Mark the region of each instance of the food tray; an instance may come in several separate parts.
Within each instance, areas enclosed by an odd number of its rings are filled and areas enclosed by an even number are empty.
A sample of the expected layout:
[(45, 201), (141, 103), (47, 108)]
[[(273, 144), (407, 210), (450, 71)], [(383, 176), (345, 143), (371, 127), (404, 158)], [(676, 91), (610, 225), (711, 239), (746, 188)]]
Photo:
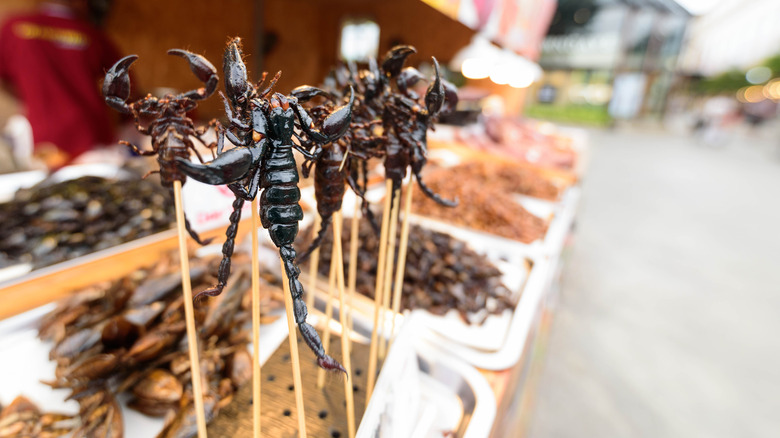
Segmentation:
[[(453, 225), (416, 215), (411, 215), (411, 221), (426, 228), (449, 234), (458, 239), (469, 243), (472, 249), (487, 256), (504, 274), (502, 280), (519, 302), (513, 311), (506, 310), (502, 315), (490, 315), (482, 325), (466, 325), (454, 310), (443, 316), (434, 315), (424, 310), (418, 310), (412, 313), (420, 313), (420, 325), (428, 329), (427, 337), (444, 350), (452, 352), (468, 362), (481, 368), (495, 370), (505, 369), (514, 365), (521, 356), (525, 339), (535, 313), (547, 289), (552, 272), (550, 266), (559, 256), (565, 238), (572, 224), (579, 196), (579, 188), (573, 187), (567, 190), (557, 204), (535, 199), (529, 201), (539, 203), (538, 208), (546, 208), (553, 218), (545, 238), (530, 245), (482, 232)], [(358, 294), (355, 298), (356, 317), (370, 325), (373, 320), (373, 300)], [(348, 193), (345, 199), (344, 211), (351, 212), (355, 196)], [(390, 334), (393, 325), (392, 316), (388, 311), (385, 320), (385, 331)], [(318, 305), (324, 308), (325, 294), (320, 291)], [(398, 316), (395, 322), (396, 328), (402, 324), (404, 317)], [(320, 288), (327, 284), (326, 280), (318, 279)], [(339, 307), (334, 298), (334, 308)]]
[(389, 351), (376, 384), (375, 389), (356, 435), (359, 438), (389, 437), (414, 438), (450, 436), (468, 438), (488, 437), (496, 414), (496, 400), (487, 380), (475, 369), (461, 360), (446, 353), (431, 349), (417, 336), (422, 328), (417, 318), (409, 317)]
[[(55, 389), (43, 384), (40, 380), (53, 380), (56, 364), (48, 358), (52, 346), (52, 342), (44, 342), (37, 338), (37, 327), (41, 318), (55, 307), (53, 303), (32, 310), (0, 322), (0, 356), (5, 359), (0, 364), (0, 401), (6, 405), (19, 395), (24, 395), (45, 412), (78, 413), (79, 406), (76, 401), (63, 401), (71, 392), (67, 389)], [(153, 437), (163, 428), (164, 420), (160, 418), (149, 417), (127, 407), (128, 398), (119, 396), (118, 401), (121, 407), (124, 421), (124, 437)], [(282, 316), (272, 323), (261, 326), (260, 351), (260, 360), (263, 364), (286, 339), (288, 331), (286, 319)]]

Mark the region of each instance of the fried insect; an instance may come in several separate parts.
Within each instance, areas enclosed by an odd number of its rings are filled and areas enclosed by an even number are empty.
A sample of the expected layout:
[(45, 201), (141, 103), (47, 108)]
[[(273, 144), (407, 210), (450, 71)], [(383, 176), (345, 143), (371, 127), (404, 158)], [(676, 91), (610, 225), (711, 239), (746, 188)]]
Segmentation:
[[(193, 73), (204, 83), (205, 87), (174, 95), (168, 94), (161, 98), (149, 95), (130, 104), (126, 102), (130, 95), (130, 81), (128, 72), (131, 65), (138, 59), (137, 55), (126, 56), (113, 65), (106, 74), (103, 89), (106, 103), (120, 113), (133, 115), (138, 132), (152, 137), (152, 150), (146, 151), (131, 143), (124, 141), (120, 142), (142, 156), (157, 156), (159, 171), (162, 185), (170, 190), (173, 199), (173, 181), (179, 180), (183, 185), (187, 177), (173, 164), (176, 157), (189, 158), (191, 150), (198, 154), (191, 139), (195, 138), (206, 145), (202, 137), (213, 123), (197, 129), (187, 113), (195, 109), (198, 101), (208, 98), (217, 88), (218, 76), (215, 68), (207, 59), (199, 55), (181, 49), (171, 49), (167, 53), (184, 58), (188, 61)], [(185, 216), (185, 227), (192, 238), (201, 245), (206, 244), (211, 240), (203, 241), (190, 226)]]
[[(317, 204), (317, 210), (322, 220), (318, 235), (311, 244), (298, 258), (299, 263), (305, 261), (313, 250), (317, 248), (329, 228), (333, 214), (341, 209), (343, 197), (348, 183), (355, 194), (363, 199), (363, 205), (367, 205), (364, 195), (365, 187), (361, 188), (357, 179), (358, 163), (364, 163), (375, 154), (373, 146), (382, 139), (371, 135), (370, 131), (373, 121), (365, 123), (351, 123), (350, 128), (340, 140), (322, 146), (316, 145), (315, 159), (307, 161), (302, 167), (304, 177), (308, 177), (314, 165), (314, 191)], [(334, 101), (340, 101), (332, 94), (311, 86), (302, 86), (293, 90), (291, 94), (297, 98), (299, 102), (306, 102), (316, 96), (322, 96), (327, 99), (327, 103), (311, 108), (310, 111), (313, 118), (318, 121), (324, 121), (335, 108)]]
[(424, 98), (424, 105), (419, 103), (419, 96), (410, 88), (425, 77), (413, 67), (403, 67), (406, 58), (417, 50), (410, 46), (396, 46), (388, 52), (382, 65), (383, 76), (389, 79), (394, 86), (387, 99), (382, 117), (384, 135), (387, 139), (386, 143), (384, 164), (386, 177), (392, 179), (394, 192), (400, 188), (409, 166), (414, 174), (420, 188), (429, 197), (440, 204), (449, 207), (458, 206), (458, 200), (446, 200), (434, 192), (424, 183), (421, 174), (422, 169), (427, 161), (427, 131), (432, 128), (439, 113), (452, 110), (457, 102), (457, 94), (454, 85), (442, 80), (439, 73), (439, 65), (436, 59), (432, 58), (435, 71), (435, 78), (428, 88)]
[[(261, 187), (260, 217), (263, 227), (267, 229), (274, 243), (278, 247), (293, 298), (295, 319), (304, 340), (316, 355), (318, 364), (325, 369), (345, 371), (335, 359), (325, 354), (317, 331), (306, 322), (307, 309), (302, 297), (304, 290), (298, 278), (299, 270), (295, 262), (296, 252), (292, 246), (298, 231), (298, 222), (304, 217), (299, 202), (298, 173), (293, 153), (294, 148), (310, 159), (317, 158), (293, 142), (293, 137), (305, 136), (310, 141), (323, 144), (335, 141), (344, 134), (351, 120), (351, 106), (347, 105), (337, 109), (324, 120), (319, 130), (315, 128), (311, 117), (295, 98), (275, 93), (268, 98), (258, 93), (246, 78), (246, 70), (241, 57), (239, 42), (234, 40), (229, 43), (225, 69), (232, 72), (227, 81), (228, 100), (242, 103), (249, 100), (249, 112), (236, 115), (226, 104), (226, 110), (231, 127), (238, 131), (238, 136), (229, 129), (223, 132), (237, 147), (222, 153), (209, 163), (197, 164), (181, 158), (176, 159), (181, 172), (204, 183), (216, 185), (239, 183), (232, 188), (245, 199), (253, 199)], [(220, 271), (220, 283), (226, 282), (228, 271)], [(294, 132), (297, 127), (302, 133)]]

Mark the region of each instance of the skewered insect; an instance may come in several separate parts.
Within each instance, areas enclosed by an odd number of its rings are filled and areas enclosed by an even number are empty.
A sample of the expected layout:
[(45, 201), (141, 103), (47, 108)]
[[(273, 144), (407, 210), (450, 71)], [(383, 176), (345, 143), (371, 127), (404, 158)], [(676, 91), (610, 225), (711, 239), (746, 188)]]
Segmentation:
[[(280, 76), (280, 71), (262, 91), (257, 91), (265, 81), (267, 75), (265, 72), (257, 86), (247, 84), (247, 75), (245, 66), (242, 60), (241, 38), (235, 38), (228, 43), (223, 60), (223, 72), (225, 76), (225, 86), (227, 97), (220, 92), (229, 122), (228, 128), (224, 128), (220, 123), (215, 123), (218, 135), (217, 153), (222, 154), (226, 135), (232, 143), (245, 148), (253, 144), (253, 131), (250, 126), (252, 117), (251, 101), (257, 99), (263, 100), (269, 95)], [(246, 171), (245, 176), (226, 185), (235, 195), (229, 220), (229, 225), (226, 231), (226, 239), (222, 248), (223, 257), (218, 270), (218, 281), (216, 285), (196, 294), (194, 298), (219, 295), (225, 286), (231, 270), (231, 259), (234, 249), (234, 244), (245, 201), (254, 201), (258, 188), (259, 166), (255, 165)], [(233, 175), (226, 178), (232, 179)]]
[[(315, 159), (307, 161), (302, 168), (304, 177), (308, 177), (312, 166), (315, 166), (314, 175), (315, 182), (314, 189), (317, 205), (317, 210), (322, 220), (318, 235), (311, 244), (297, 259), (301, 262), (306, 260), (313, 250), (317, 248), (328, 230), (333, 214), (341, 209), (343, 197), (346, 191), (345, 184), (348, 184), (356, 195), (364, 199), (364, 189), (360, 188), (357, 179), (357, 163), (365, 163), (373, 154), (372, 145), (382, 139), (370, 135), (368, 130), (373, 122), (366, 123), (352, 123), (349, 130), (337, 141), (322, 146), (316, 145)], [(302, 86), (293, 90), (291, 94), (297, 98), (299, 102), (305, 102), (316, 96), (323, 96), (330, 102), (336, 100), (335, 96), (314, 87)], [(329, 103), (314, 107), (310, 110), (314, 120), (324, 120), (333, 110), (333, 105)]]
[[(142, 150), (137, 146), (126, 141), (120, 142), (142, 156), (157, 156), (159, 171), (162, 185), (170, 190), (173, 199), (173, 181), (177, 180), (184, 184), (186, 176), (180, 172), (174, 164), (175, 157), (188, 158), (191, 150), (197, 152), (191, 139), (195, 138), (206, 145), (202, 137), (212, 124), (197, 129), (187, 114), (197, 107), (197, 102), (207, 98), (215, 91), (218, 81), (218, 76), (215, 68), (208, 60), (201, 56), (181, 49), (171, 49), (167, 53), (187, 59), (193, 73), (204, 83), (205, 87), (175, 95), (168, 94), (161, 98), (149, 95), (132, 103), (126, 102), (130, 95), (130, 80), (128, 72), (131, 65), (138, 59), (137, 55), (126, 56), (113, 65), (106, 74), (103, 89), (106, 103), (120, 113), (133, 115), (138, 132), (152, 137), (152, 150)], [(185, 227), (192, 238), (202, 245), (210, 242), (201, 240), (197, 233), (191, 229), (189, 221), (185, 218)]]
[[(344, 134), (351, 120), (351, 103), (337, 109), (322, 122), (321, 131), (316, 129), (309, 114), (301, 107), (296, 98), (275, 93), (268, 98), (259, 96), (247, 79), (238, 43), (234, 39), (228, 46), (229, 56), (225, 57), (226, 69), (232, 72), (227, 81), (228, 100), (239, 102), (249, 99), (250, 119), (245, 119), (247, 114), (234, 115), (226, 104), (230, 126), (242, 134), (236, 135), (226, 129), (225, 134), (237, 147), (222, 153), (209, 163), (199, 164), (176, 158), (180, 170), (191, 177), (208, 184), (218, 185), (241, 182), (235, 189), (248, 199), (253, 199), (259, 189), (263, 189), (260, 201), (260, 216), (263, 227), (267, 229), (280, 254), (289, 283), (294, 305), (294, 317), (304, 340), (316, 355), (319, 366), (329, 370), (345, 370), (336, 360), (325, 354), (320, 338), (315, 329), (306, 322), (307, 309), (302, 297), (304, 290), (298, 278), (299, 270), (295, 262), (296, 252), (292, 246), (298, 231), (298, 222), (304, 217), (299, 202), (298, 173), (293, 154), (294, 148), (310, 159), (316, 158), (291, 140), (302, 135), (319, 144), (333, 142)], [(295, 132), (296, 127), (300, 128), (301, 134)]]
[(423, 181), (421, 171), (427, 160), (427, 131), (432, 128), (439, 113), (451, 110), (457, 104), (457, 94), (454, 86), (440, 78), (438, 61), (432, 57), (435, 73), (435, 78), (428, 88), (424, 98), (425, 102), (424, 107), (418, 103), (419, 96), (410, 88), (425, 77), (413, 67), (402, 68), (406, 58), (417, 50), (410, 46), (397, 46), (389, 51), (382, 65), (384, 76), (392, 80), (397, 90), (390, 93), (387, 99), (382, 117), (384, 134), (387, 138), (384, 164), (387, 177), (392, 180), (394, 192), (401, 187), (402, 181), (410, 167), (422, 191), (429, 197), (441, 205), (452, 207), (458, 206), (457, 200), (447, 200), (432, 191)]

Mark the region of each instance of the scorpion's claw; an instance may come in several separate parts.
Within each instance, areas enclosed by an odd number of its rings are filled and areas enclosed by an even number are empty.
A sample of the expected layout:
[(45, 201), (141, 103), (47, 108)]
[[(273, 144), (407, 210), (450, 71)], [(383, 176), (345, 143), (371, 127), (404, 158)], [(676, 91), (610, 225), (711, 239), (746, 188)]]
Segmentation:
[(444, 92), (445, 96), (443, 105), (441, 109), (441, 113), (448, 113), (452, 111), (456, 108), (458, 101), (457, 87), (449, 81), (443, 80), (442, 81), (444, 88)]
[(429, 87), (426, 93), (425, 100), (427, 109), (430, 115), (438, 113), (441, 109), (445, 99), (445, 89), (442, 83), (439, 71), (439, 65), (435, 57), (432, 57), (435, 71), (435, 78), (433, 83)]
[(402, 69), (400, 73), (396, 79), (396, 83), (400, 91), (411, 98), (416, 100), (418, 96), (411, 91), (410, 88), (414, 87), (419, 81), (424, 79), (424, 77), (415, 67), (407, 67)]
[(322, 127), (323, 133), (328, 137), (331, 142), (336, 140), (344, 135), (349, 127), (352, 119), (352, 106), (354, 102), (354, 90), (350, 85), (350, 98), (348, 103), (338, 108), (329, 115), (324, 121)]
[(247, 70), (242, 58), (243, 55), (241, 39), (236, 37), (229, 42), (225, 50), (223, 60), (223, 70), (226, 93), (232, 104), (236, 106), (240, 103), (239, 100), (243, 101), (247, 99), (251, 91), (251, 85), (249, 84)]
[(212, 185), (223, 185), (237, 181), (247, 176), (251, 170), (254, 162), (252, 151), (248, 148), (241, 147), (229, 150), (221, 154), (211, 161), (203, 164), (195, 163), (180, 157), (176, 157), (176, 164), (178, 169), (189, 177), (201, 182)]
[(106, 102), (110, 107), (122, 113), (130, 113), (131, 109), (126, 102), (130, 95), (130, 80), (128, 72), (131, 65), (138, 59), (138, 55), (130, 55), (121, 59), (112, 66), (105, 75), (102, 91)]
[(417, 52), (413, 46), (405, 45), (394, 46), (390, 51), (388, 51), (382, 64), (382, 70), (388, 77), (393, 78), (397, 76), (401, 71), (407, 57), (412, 54)]
[(195, 100), (202, 100), (208, 98), (216, 90), (218, 82), (218, 77), (216, 68), (204, 57), (185, 50), (177, 49), (171, 49), (166, 53), (184, 58), (189, 62), (190, 68), (197, 78), (205, 84), (206, 87), (184, 93), (182, 96)]
[(292, 96), (296, 97), (299, 102), (306, 102), (318, 96), (321, 96), (331, 101), (335, 100), (333, 94), (319, 88), (307, 85), (304, 85), (297, 87), (291, 91)]

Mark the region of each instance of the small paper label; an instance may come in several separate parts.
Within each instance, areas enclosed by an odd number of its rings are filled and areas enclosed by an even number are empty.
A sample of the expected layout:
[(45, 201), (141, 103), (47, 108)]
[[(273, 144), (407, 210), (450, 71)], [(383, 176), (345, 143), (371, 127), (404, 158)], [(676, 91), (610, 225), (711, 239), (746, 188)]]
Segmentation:
[[(215, 186), (201, 183), (190, 178), (183, 187), (182, 193), (184, 209), (192, 228), (199, 233), (212, 229), (224, 227), (229, 224), (229, 217), (233, 210), (232, 204), (235, 199), (233, 192), (224, 185)], [(246, 217), (250, 214), (251, 202), (245, 202), (242, 211), (242, 217)]]

